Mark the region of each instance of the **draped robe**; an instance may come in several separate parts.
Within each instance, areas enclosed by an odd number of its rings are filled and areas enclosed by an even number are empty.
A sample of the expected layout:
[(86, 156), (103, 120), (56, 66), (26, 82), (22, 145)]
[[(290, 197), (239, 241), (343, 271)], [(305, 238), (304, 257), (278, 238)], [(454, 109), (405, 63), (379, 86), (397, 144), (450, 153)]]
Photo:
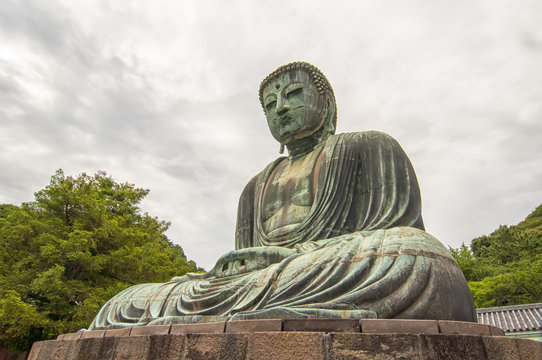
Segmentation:
[[(445, 247), (436, 239), (424, 231), (419, 188), (413, 168), (406, 154), (392, 137), (376, 131), (357, 133), (348, 133), (330, 136), (323, 145), (315, 167), (320, 166), (314, 192), (314, 201), (306, 218), (290, 231), (277, 236), (267, 234), (262, 217), (264, 191), (273, 170), (284, 158), (275, 160), (249, 182), (240, 197), (235, 240), (236, 250), (222, 256), (213, 269), (205, 274), (189, 274), (164, 284), (141, 284), (129, 288), (116, 295), (99, 312), (90, 329), (114, 328), (152, 324), (187, 323), (233, 319), (321, 317), (441, 319), (475, 321), (475, 309), (469, 289), (459, 267)], [(246, 259), (236, 275), (226, 276), (222, 270), (223, 265), (236, 259)]]

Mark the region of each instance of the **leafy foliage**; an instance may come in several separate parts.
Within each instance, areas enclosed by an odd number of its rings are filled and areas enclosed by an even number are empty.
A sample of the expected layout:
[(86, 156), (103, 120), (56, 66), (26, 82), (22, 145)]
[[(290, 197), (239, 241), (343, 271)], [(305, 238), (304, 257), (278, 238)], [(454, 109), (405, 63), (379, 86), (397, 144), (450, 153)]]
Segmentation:
[(471, 241), (470, 247), (464, 244), (457, 249), (450, 249), (467, 280), (474, 297), (476, 307), (480, 308), (542, 302), (542, 204), (524, 220), (515, 226), (501, 226), (489, 236), (484, 235)]
[(111, 297), (128, 286), (138, 283), (167, 281), (172, 277), (199, 270), (193, 261), (187, 261), (181, 247), (170, 242), (164, 234), (170, 224), (140, 212), (138, 205), (149, 191), (127, 183), (118, 183), (101, 170), (93, 176), (82, 174), (76, 177), (66, 176), (58, 169), (46, 188), (35, 193), (35, 201), (17, 206), (0, 203), (0, 347), (6, 347), (16, 350), (27, 350), (34, 341), (53, 338), (61, 333), (73, 332), (89, 325), (101, 306)]

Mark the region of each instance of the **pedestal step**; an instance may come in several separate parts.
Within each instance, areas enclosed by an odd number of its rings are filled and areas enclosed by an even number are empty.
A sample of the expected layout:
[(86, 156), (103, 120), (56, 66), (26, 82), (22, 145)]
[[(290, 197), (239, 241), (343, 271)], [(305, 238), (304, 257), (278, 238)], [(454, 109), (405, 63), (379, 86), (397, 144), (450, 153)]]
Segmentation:
[(274, 319), (270, 320), (251, 320), (216, 323), (181, 325), (167, 325), (127, 328), (118, 330), (102, 330), (60, 335), (57, 340), (38, 342), (34, 344), (29, 359), (55, 360), (60, 359), (162, 359), (166, 360), (193, 359), (376, 359), (528, 359), (542, 360), (542, 344), (533, 340), (504, 337), (501, 329), (482, 324), (448, 321), (420, 320), (371, 320), (331, 319), (287, 320)]

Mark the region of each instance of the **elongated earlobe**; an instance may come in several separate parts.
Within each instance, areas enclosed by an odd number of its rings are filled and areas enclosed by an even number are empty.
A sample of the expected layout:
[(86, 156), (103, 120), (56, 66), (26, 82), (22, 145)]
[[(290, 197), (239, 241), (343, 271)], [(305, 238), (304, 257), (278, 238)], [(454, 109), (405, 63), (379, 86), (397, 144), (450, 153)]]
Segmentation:
[(324, 136), (326, 137), (334, 134), (336, 129), (335, 128), (334, 122), (335, 114), (335, 106), (334, 102), (330, 99), (328, 97), (327, 105), (326, 118), (324, 128)]
[(282, 154), (284, 153), (284, 144), (280, 143), (282, 144), (280, 144), (279, 153)]

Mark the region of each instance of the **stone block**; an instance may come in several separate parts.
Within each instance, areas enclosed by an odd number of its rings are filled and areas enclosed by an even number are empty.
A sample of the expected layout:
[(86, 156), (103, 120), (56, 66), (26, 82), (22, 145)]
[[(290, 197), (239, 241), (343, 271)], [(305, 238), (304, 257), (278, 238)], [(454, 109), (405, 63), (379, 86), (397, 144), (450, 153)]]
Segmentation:
[(89, 360), (102, 359), (112, 359), (115, 354), (115, 338), (82, 338), (78, 340), (69, 341), (69, 347), (65, 359)]
[(82, 336), (82, 332), (77, 332), (79, 333), (72, 333), (64, 334), (64, 336), (62, 340), (74, 340), (78, 339)]
[(177, 360), (181, 359), (185, 339), (185, 335), (161, 335), (159, 336), (150, 336), (150, 342), (149, 351), (147, 355), (147, 359), (150, 360), (158, 359), (163, 360)]
[(152, 351), (151, 346), (151, 336), (130, 336), (126, 337), (117, 337), (103, 338), (114, 342), (114, 360), (147, 360), (148, 358), (147, 354)]
[(439, 320), (438, 322), (439, 330), (441, 334), (452, 334), (475, 335), (483, 335), (487, 336), (491, 335), (491, 333), (488, 325), (481, 324), (469, 322), (447, 321)]
[(364, 319), (360, 320), (361, 333), (401, 333), (424, 334), (439, 334), (439, 328), (436, 320), (403, 320), (381, 319)]
[(67, 359), (66, 358), (71, 341), (60, 340), (50, 340), (46, 341), (42, 341), (38, 353), (36, 354), (32, 351), (31, 355), (38, 360), (46, 360)]
[(186, 324), (175, 324), (171, 326), (170, 334), (176, 335), (183, 334), (189, 334), (210, 333), (215, 334), (220, 333), (224, 333), (225, 329), (225, 322), (214, 322), (212, 323), (208, 323)]
[(328, 358), (336, 360), (345, 359), (377, 359), (381, 360), (394, 359), (419, 359), (419, 335), (413, 334), (373, 334), (351, 333), (329, 333)]
[(91, 331), (85, 331), (81, 333), (81, 337), (82, 339), (87, 338), (100, 338), (104, 337), (105, 333), (105, 330), (95, 330)]
[(482, 339), (487, 355), (487, 359), (492, 360), (502, 359), (511, 360), (521, 360), (519, 354), (519, 350), (517, 345), (513, 338), (500, 337), (488, 336), (483, 336)]
[(248, 333), (257, 332), (271, 332), (282, 331), (282, 319), (263, 319), (261, 320), (252, 320), (230, 321), (226, 323), (226, 327), (225, 332), (229, 333), (250, 332)]
[(131, 332), (132, 328), (133, 327), (127, 327), (129, 328), (118, 329), (114, 329), (106, 330), (104, 337), (116, 337), (129, 336)]
[(298, 331), (321, 332), (360, 332), (359, 320), (355, 319), (285, 319), (283, 322), (283, 331)]
[(488, 327), (492, 336), (505, 336), (505, 334), (504, 330), (498, 327), (496, 327), (488, 325)]
[(516, 343), (518, 348), (520, 359), (525, 360), (538, 360), (542, 359), (542, 342), (537, 341), (529, 339), (515, 338)]
[(189, 334), (185, 335), (185, 345), (181, 359), (200, 360), (237, 360), (246, 358), (247, 342), (248, 335), (239, 333), (237, 334), (210, 334)]
[(57, 336), (56, 340), (63, 340), (65, 334), (61, 334)]
[(171, 326), (172, 325), (156, 325), (152, 326), (138, 326), (132, 327), (132, 329), (130, 333), (130, 336), (140, 336), (161, 335), (165, 335), (169, 334)]
[(421, 358), (438, 360), (443, 359), (455, 359), (459, 360), (468, 359), (486, 359), (485, 347), (481, 336), (471, 335), (440, 334), (436, 335), (424, 334), (419, 334), (421, 342), (420, 351)]
[(38, 356), (43, 344), (43, 342), (39, 341), (41, 342), (37, 342), (33, 343), (31, 350), (28, 356), (27, 360), (37, 360), (39, 359)]
[(269, 332), (267, 333), (254, 333), (248, 334), (248, 343), (246, 353), (246, 360), (257, 360), (261, 359), (272, 360), (287, 360), (308, 359), (313, 360), (322, 359), (326, 359), (326, 350), (324, 342), (324, 338), (329, 335), (318, 333), (314, 333), (306, 332), (302, 333), (296, 332)]

